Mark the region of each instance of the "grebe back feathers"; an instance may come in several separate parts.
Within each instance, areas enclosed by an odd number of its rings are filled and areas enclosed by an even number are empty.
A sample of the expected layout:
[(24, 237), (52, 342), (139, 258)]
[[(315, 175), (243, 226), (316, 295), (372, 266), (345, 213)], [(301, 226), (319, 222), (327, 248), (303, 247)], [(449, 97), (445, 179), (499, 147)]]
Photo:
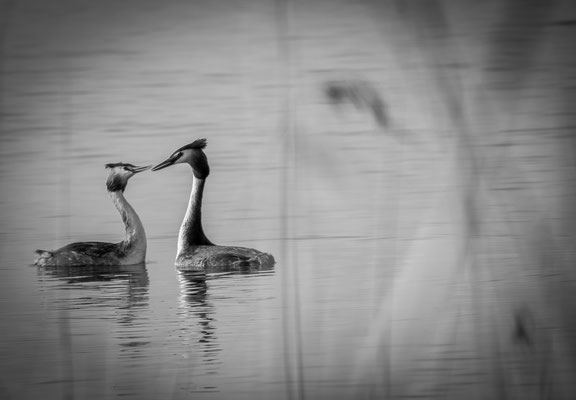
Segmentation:
[(96, 242), (76, 242), (53, 251), (41, 250), (36, 250), (38, 257), (33, 264), (40, 266), (76, 266), (89, 265), (94, 266), (139, 264), (145, 261), (147, 243), (144, 228), (138, 216), (135, 211), (125, 198), (123, 193), (130, 178), (140, 172), (147, 170), (152, 166), (140, 167), (126, 163), (108, 163), (105, 167), (111, 170), (106, 183), (108, 192), (120, 214), (125, 225), (126, 231), (125, 239), (118, 243)]
[(275, 262), (272, 255), (254, 249), (234, 246), (221, 246), (213, 244), (205, 235), (202, 227), (201, 214), (203, 191), (206, 179), (209, 175), (210, 171), (206, 155), (203, 150), (206, 146), (206, 139), (199, 139), (180, 148), (164, 161), (151, 168), (153, 172), (180, 163), (186, 163), (191, 166), (193, 174), (192, 187), (187, 209), (179, 231), (177, 254), (175, 264), (180, 270), (192, 270), (205, 271), (212, 268), (219, 269), (225, 267), (235, 270), (257, 267), (271, 267)]

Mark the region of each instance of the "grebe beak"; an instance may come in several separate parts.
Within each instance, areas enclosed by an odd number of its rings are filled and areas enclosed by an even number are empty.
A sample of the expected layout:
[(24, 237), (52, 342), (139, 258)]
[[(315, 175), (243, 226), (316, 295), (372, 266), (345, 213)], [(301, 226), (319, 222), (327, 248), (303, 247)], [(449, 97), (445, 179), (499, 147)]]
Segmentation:
[(168, 167), (176, 163), (176, 162), (182, 155), (182, 153), (177, 153), (166, 160), (152, 167), (152, 171), (157, 171), (164, 168)]
[(145, 166), (139, 167), (137, 166), (131, 169), (131, 173), (132, 171), (134, 174), (145, 171), (151, 168), (153, 166), (151, 165), (147, 165), (149, 166)]

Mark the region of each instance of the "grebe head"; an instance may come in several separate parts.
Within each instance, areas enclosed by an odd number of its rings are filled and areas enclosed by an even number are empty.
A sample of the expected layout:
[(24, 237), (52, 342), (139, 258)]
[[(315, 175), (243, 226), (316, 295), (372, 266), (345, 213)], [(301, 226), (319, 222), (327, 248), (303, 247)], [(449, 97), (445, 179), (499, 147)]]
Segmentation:
[(180, 148), (173, 153), (169, 158), (153, 167), (152, 166), (152, 171), (156, 171), (178, 163), (188, 163), (193, 169), (194, 176), (199, 179), (205, 179), (209, 176), (210, 171), (206, 155), (202, 150), (206, 147), (206, 139), (198, 139), (193, 142)]
[(126, 187), (128, 180), (134, 175), (140, 172), (150, 169), (153, 166), (146, 166), (142, 167), (136, 166), (132, 164), (119, 162), (120, 163), (108, 163), (104, 167), (110, 169), (110, 173), (108, 179), (106, 183), (108, 191), (112, 192), (117, 191), (124, 191)]

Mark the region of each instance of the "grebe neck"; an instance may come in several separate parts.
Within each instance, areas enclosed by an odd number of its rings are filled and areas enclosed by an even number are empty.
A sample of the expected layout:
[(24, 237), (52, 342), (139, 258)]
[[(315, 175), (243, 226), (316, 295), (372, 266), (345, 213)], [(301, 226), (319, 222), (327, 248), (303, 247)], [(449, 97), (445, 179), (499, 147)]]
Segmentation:
[(122, 191), (118, 190), (119, 191), (110, 191), (108, 192), (113, 201), (115, 206), (119, 212), (124, 223), (126, 232), (125, 238), (122, 242), (124, 249), (128, 252), (146, 252), (146, 237), (144, 228), (140, 219), (133, 208), (126, 199)]
[(205, 183), (205, 179), (200, 179), (193, 175), (193, 182), (188, 205), (186, 213), (179, 231), (178, 246), (177, 254), (179, 255), (188, 251), (191, 247), (203, 245), (214, 245), (205, 235), (203, 231), (201, 219), (201, 212), (203, 191)]

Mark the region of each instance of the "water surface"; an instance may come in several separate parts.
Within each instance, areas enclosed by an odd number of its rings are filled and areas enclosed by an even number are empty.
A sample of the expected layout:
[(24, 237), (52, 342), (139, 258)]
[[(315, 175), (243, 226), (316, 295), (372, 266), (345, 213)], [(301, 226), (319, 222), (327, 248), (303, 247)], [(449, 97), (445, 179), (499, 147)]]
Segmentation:
[[(547, 84), (560, 74), (535, 67), (528, 84), (505, 72), (501, 75), (524, 90), (516, 107), (506, 91), (486, 92), (496, 100), (463, 124), (436, 68), (441, 50), (415, 38), (431, 13), (410, 20), (411, 7), (398, 11), (392, 2), (318, 1), (289, 3), (286, 27), (276, 3), (264, 0), (232, 2), (175, 0), (45, 4), (39, 1), (14, 2), (3, 18), (3, 37), (0, 164), (2, 219), (0, 234), (0, 393), (6, 398), (252, 399), (430, 397), (461, 398), (463, 392), (490, 399), (505, 388), (510, 396), (536, 396), (534, 388), (559, 386), (558, 393), (570, 393), (564, 385), (573, 365), (567, 354), (571, 320), (566, 305), (568, 273), (556, 265), (556, 278), (545, 279), (551, 268), (533, 261), (532, 248), (563, 246), (553, 234), (530, 237), (535, 221), (558, 221), (566, 196), (566, 121), (558, 116), (563, 104), (555, 88)], [(247, 273), (216, 273), (204, 278), (179, 272), (173, 266), (178, 228), (188, 200), (192, 175), (187, 165), (141, 174), (130, 180), (125, 196), (142, 218), (148, 237), (148, 256), (144, 265), (102, 268), (38, 268), (31, 266), (36, 248), (55, 249), (73, 241), (120, 241), (124, 228), (105, 191), (106, 163), (123, 161), (143, 166), (161, 161), (179, 147), (201, 137), (208, 138), (207, 154), (211, 168), (204, 195), (203, 217), (206, 234), (216, 244), (246, 246), (273, 254), (278, 263), (270, 270)], [(496, 2), (477, 9), (470, 20), (464, 8), (448, 7), (446, 18), (463, 48), (461, 65), (445, 62), (467, 88), (482, 84), (482, 67), (470, 68), (485, 57), (480, 44), (499, 19)], [(349, 105), (334, 108), (321, 90), (329, 79), (361, 79), (370, 82), (385, 100), (391, 125), (377, 126), (369, 113)], [(488, 174), (478, 206), (484, 235), (468, 258), (472, 222), (460, 195), (473, 164), (461, 151), (464, 126), (475, 139), (471, 145)], [(516, 304), (528, 305), (537, 322), (536, 345), (528, 351), (511, 342)], [(558, 44), (564, 33), (547, 27), (541, 42)], [(543, 44), (533, 58), (540, 61), (561, 48)]]

